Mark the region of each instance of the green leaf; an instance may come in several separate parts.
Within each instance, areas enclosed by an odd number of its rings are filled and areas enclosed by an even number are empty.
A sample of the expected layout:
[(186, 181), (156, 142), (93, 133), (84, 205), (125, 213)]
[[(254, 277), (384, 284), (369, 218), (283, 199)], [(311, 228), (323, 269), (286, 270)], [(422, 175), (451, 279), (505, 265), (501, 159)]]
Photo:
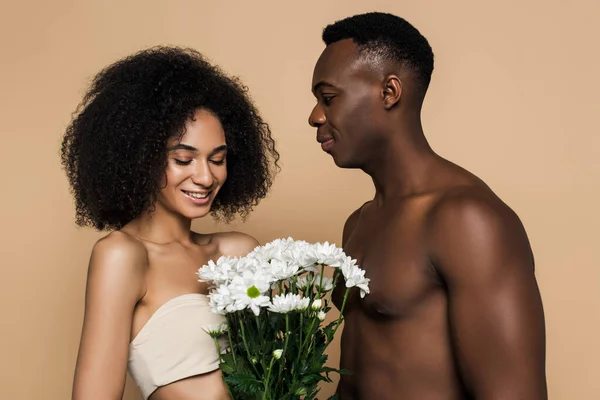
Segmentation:
[(228, 375), (230, 375), (235, 372), (235, 368), (236, 369), (234, 365), (226, 363), (220, 363), (219, 368), (220, 366), (221, 371), (227, 376)]
[(257, 394), (262, 391), (263, 387), (263, 383), (255, 378), (253, 374), (239, 373), (235, 373), (224, 378), (226, 382), (234, 393), (239, 393), (253, 397)]

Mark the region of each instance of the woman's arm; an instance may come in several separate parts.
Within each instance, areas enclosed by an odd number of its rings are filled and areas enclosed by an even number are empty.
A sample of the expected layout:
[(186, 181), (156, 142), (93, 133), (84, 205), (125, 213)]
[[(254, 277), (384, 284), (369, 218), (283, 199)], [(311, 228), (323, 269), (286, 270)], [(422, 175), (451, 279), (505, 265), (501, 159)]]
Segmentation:
[(139, 242), (119, 232), (114, 232), (96, 243), (92, 252), (88, 273), (84, 319), (81, 339), (74, 379), (72, 400), (118, 400), (122, 398), (125, 382), (133, 313), (136, 304), (143, 296), (145, 292), (144, 274), (148, 264), (146, 249)]

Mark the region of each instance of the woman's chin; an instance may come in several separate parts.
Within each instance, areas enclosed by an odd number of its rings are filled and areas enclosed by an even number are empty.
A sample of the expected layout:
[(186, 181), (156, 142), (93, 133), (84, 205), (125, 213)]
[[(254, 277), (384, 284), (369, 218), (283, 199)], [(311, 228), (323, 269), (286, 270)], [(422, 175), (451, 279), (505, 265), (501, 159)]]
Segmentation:
[(206, 216), (210, 213), (210, 207), (206, 207), (206, 209), (200, 210), (189, 211), (185, 213), (181, 214), (187, 217), (187, 218), (194, 219), (202, 218)]

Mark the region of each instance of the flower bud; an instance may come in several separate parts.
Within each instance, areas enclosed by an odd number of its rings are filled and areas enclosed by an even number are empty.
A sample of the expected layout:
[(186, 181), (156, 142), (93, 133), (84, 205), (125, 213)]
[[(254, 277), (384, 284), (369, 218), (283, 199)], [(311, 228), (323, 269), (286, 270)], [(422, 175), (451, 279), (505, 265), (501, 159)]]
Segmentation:
[(316, 310), (321, 308), (322, 304), (322, 300), (320, 299), (315, 299), (312, 304), (312, 308)]

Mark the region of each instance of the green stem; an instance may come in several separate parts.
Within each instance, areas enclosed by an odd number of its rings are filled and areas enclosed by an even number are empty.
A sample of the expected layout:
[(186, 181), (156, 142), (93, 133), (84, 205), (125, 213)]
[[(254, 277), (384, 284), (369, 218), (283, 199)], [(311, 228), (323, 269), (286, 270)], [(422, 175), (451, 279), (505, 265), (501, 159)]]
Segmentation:
[(258, 316), (255, 316), (255, 320), (257, 328), (257, 332), (260, 336), (261, 335), (260, 322)]
[(265, 400), (271, 399), (269, 398), (271, 397), (267, 397), (267, 395), (269, 391), (269, 384), (272, 367), (275, 359), (276, 358), (272, 357), (268, 370), (266, 379), (264, 383), (264, 391), (262, 399)]
[(299, 356), (303, 356), (304, 354), (303, 352), (304, 346), (308, 340), (312, 335), (311, 334), (313, 328), (316, 320), (318, 320), (318, 318), (317, 317), (313, 317), (310, 327), (310, 328), (304, 342), (301, 342), (301, 344), (299, 352)]
[(303, 337), (302, 339), (303, 331), (303, 320), (304, 312), (302, 311), (300, 311), (300, 318), (299, 335), (299, 343), (302, 343)]
[(290, 314), (286, 313), (286, 328), (284, 345), (283, 351), (281, 357), (285, 357), (286, 352), (288, 343), (289, 335), (289, 315)]
[(229, 341), (229, 344), (230, 348), (234, 363), (235, 366), (237, 366), (237, 361), (234, 349), (234, 345), (232, 340), (231, 331), (231, 326), (228, 326), (227, 332)]
[(290, 293), (295, 293), (297, 292), (297, 288), (296, 283), (297, 285), (296, 279), (297, 281), (297, 276), (293, 276), (290, 280), (291, 280), (291, 289)]
[(334, 336), (336, 332), (340, 325), (343, 318), (343, 314), (345, 307), (350, 288), (347, 288), (344, 295), (342, 306), (340, 310), (339, 316), (336, 324), (333, 331), (332, 337)]
[(215, 337), (213, 337), (213, 339), (215, 343), (217, 350), (220, 364), (221, 363), (223, 362), (221, 354), (221, 348), (218, 339)]
[[(285, 357), (288, 344), (289, 334), (289, 316), (290, 315), (286, 314), (286, 331), (284, 335), (285, 337), (284, 345), (281, 357), (280, 356), (279, 371), (279, 378), (281, 378), (282, 374), (283, 367), (285, 363)], [(280, 381), (281, 383), (281, 379), (279, 379), (276, 385), (276, 394)]]
[(320, 282), (319, 281), (318, 291), (320, 295), (322, 292), (322, 286), (324, 271), (324, 265), (321, 265)]
[(257, 375), (258, 378), (260, 375), (255, 365), (252, 361), (252, 357), (251, 355), (247, 344), (243, 320), (240, 317), (240, 326), (242, 334), (243, 343), (247, 353), (249, 363), (253, 366), (252, 367)]

